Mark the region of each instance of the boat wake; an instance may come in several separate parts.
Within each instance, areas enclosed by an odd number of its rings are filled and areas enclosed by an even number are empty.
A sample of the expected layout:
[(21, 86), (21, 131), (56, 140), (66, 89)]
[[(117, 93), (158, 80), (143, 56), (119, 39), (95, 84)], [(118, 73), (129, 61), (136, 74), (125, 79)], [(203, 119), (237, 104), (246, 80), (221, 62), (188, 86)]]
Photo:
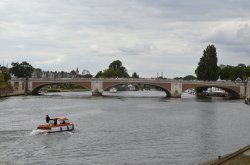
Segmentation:
[(32, 133), (31, 131), (29, 135), (32, 136), (40, 134), (47, 133), (47, 131), (45, 130), (35, 129), (37, 130), (32, 130)]
[[(37, 130), (32, 130), (29, 134), (29, 136), (32, 136), (42, 134), (48, 134), (48, 131), (47, 130), (35, 129)], [(64, 133), (66, 136), (66, 134), (69, 135), (74, 135), (72, 134), (76, 133), (80, 131), (77, 129), (72, 130), (74, 131), (65, 131), (60, 133)]]

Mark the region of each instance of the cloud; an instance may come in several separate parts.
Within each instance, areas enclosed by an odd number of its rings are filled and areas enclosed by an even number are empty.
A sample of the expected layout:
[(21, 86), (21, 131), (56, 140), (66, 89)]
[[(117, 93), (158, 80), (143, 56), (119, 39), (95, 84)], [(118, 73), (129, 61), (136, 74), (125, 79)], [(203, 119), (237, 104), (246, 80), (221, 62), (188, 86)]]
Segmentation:
[(246, 56), (250, 56), (249, 54), (250, 50), (250, 26), (249, 28), (250, 21), (248, 22), (228, 22), (221, 24), (216, 27), (214, 31), (208, 39), (213, 42), (219, 45), (224, 49), (229, 50), (236, 54), (239, 53), (245, 54)]
[[(50, 58), (44, 58), (44, 54), (43, 53), (43, 58), (40, 58), (42, 59), (38, 61), (34, 61), (34, 64), (38, 66), (41, 66), (48, 65), (46, 66), (51, 65), (62, 65), (64, 61), (64, 55), (59, 55), (55, 56), (54, 54), (52, 55), (56, 57)], [(46, 55), (50, 57), (52, 56), (50, 55)]]
[(94, 44), (93, 44), (91, 45), (90, 46), (90, 50), (94, 52), (98, 52), (98, 45)]
[(199, 21), (197, 22), (204, 21), (215, 21), (228, 19), (249, 18), (249, 12), (248, 7), (250, 6), (250, 2), (247, 0), (233, 1), (223, 0), (219, 1), (213, 0), (208, 1), (192, 0), (186, 1), (164, 0), (156, 0), (158, 1), (145, 0), (144, 2), (148, 7), (152, 7), (156, 9), (160, 10), (159, 15), (157, 15), (173, 21)]
[(246, 0), (232, 1), (225, 0), (217, 1), (213, 0), (209, 1), (192, 0), (186, 1), (164, 0), (135, 0), (131, 1), (113, 0), (38, 0), (2, 0), (0, 3), (0, 20), (0, 58), (10, 63), (13, 61), (27, 61), (37, 67), (47, 70), (63, 70), (70, 71), (78, 66), (80, 70), (87, 69), (93, 74), (108, 67), (112, 60), (121, 60), (130, 73), (136, 72), (143, 77), (151, 77), (158, 72), (164, 72), (168, 77), (183, 76), (189, 74), (193, 74), (204, 49), (209, 44), (214, 44), (217, 48), (219, 61), (227, 62), (227, 64), (233, 64), (242, 60), (242, 62), (250, 61), (249, 37), (250, 33), (249, 27), (250, 23), (250, 1)]

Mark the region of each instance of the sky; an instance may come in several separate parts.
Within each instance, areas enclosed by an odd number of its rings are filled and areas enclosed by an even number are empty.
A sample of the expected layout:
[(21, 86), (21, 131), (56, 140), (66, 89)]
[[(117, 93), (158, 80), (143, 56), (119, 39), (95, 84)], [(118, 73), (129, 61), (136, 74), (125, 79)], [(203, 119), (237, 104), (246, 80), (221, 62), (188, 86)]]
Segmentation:
[(69, 72), (78, 67), (80, 72), (86, 68), (93, 76), (99, 71), (106, 69), (113, 60), (120, 60), (131, 76), (135, 71), (140, 77), (151, 78), (163, 74), (165, 78), (183, 77), (187, 75), (193, 75), (204, 50), (210, 44), (214, 44), (217, 50), (218, 64), (235, 65), (242, 63), (250, 65), (250, 0), (187, 0), (183, 1), (179, 0), (0, 0), (0, 65), (8, 65), (10, 68), (12, 62), (19, 62), (26, 61), (36, 68), (40, 68), (46, 71), (65, 71)]

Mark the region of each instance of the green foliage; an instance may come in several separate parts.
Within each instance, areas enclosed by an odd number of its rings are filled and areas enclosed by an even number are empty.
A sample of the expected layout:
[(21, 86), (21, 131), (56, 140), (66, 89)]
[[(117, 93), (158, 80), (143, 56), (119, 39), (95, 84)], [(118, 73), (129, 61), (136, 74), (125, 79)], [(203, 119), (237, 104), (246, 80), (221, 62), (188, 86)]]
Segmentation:
[(6, 82), (5, 81), (3, 73), (0, 73), (0, 88), (6, 87), (5, 86)]
[(198, 66), (195, 71), (198, 80), (210, 80), (214, 81), (218, 79), (218, 69), (217, 62), (218, 62), (217, 58), (217, 54), (216, 49), (214, 45), (208, 45), (206, 49), (203, 51), (203, 55), (200, 59)]
[(87, 78), (92, 78), (94, 76), (90, 74), (86, 74), (82, 77)]
[(38, 68), (34, 68), (34, 71), (37, 72), (42, 72), (42, 69)]
[(122, 62), (118, 60), (114, 61), (109, 65), (109, 68), (104, 70), (103, 72), (101, 71), (98, 72), (95, 77), (98, 78), (102, 77), (105, 78), (118, 78), (116, 77), (122, 78), (126, 78), (130, 77), (128, 73), (127, 74), (127, 70), (126, 68), (122, 66)]
[(196, 77), (192, 75), (188, 75), (184, 77), (176, 77), (173, 79), (178, 80), (196, 80)]
[(103, 74), (102, 70), (101, 72), (100, 70), (96, 75), (95, 77), (97, 78), (101, 78)]
[(12, 65), (12, 68), (10, 68), (10, 72), (16, 76), (16, 77), (20, 78), (24, 78), (31, 77), (32, 72), (33, 74), (34, 69), (30, 64), (25, 61), (23, 61), (23, 62), (19, 64), (18, 62), (14, 62), (10, 65)]
[(66, 84), (55, 84), (47, 86), (42, 89), (42, 91), (54, 92), (58, 92), (70, 90), (81, 90), (85, 89), (85, 88), (76, 84), (70, 84), (64, 83)]
[(184, 77), (183, 80), (196, 80), (196, 77), (192, 75), (188, 75)]
[(243, 80), (247, 79), (247, 77), (250, 77), (250, 65), (246, 66), (245, 64), (238, 64), (237, 66), (225, 65), (220, 65), (219, 68), (219, 74), (221, 79), (224, 80), (231, 80), (233, 81), (239, 77), (240, 78)]
[(11, 84), (7, 82), (11, 79), (9, 78), (11, 78), (9, 74), (5, 72), (1, 73), (0, 74), (0, 88), (4, 88), (12, 86), (10, 85)]
[(8, 68), (3, 66), (0, 66), (0, 72), (1, 70), (0, 77), (0, 88), (11, 89), (12, 89), (12, 87), (10, 83), (11, 82), (8, 82), (11, 78), (10, 74), (8, 72)]
[(139, 78), (139, 76), (135, 71), (132, 75), (132, 78)]
[(175, 77), (174, 80), (183, 80), (183, 77)]
[(109, 66), (109, 68), (110, 68), (115, 71), (116, 70), (122, 67), (122, 62), (119, 60), (115, 60), (117, 61), (113, 61)]
[(249, 78), (250, 76), (250, 65), (248, 65), (246, 69), (246, 73)]
[(2, 74), (4, 75), (4, 79), (6, 82), (10, 80), (11, 78), (10, 74), (5, 72)]

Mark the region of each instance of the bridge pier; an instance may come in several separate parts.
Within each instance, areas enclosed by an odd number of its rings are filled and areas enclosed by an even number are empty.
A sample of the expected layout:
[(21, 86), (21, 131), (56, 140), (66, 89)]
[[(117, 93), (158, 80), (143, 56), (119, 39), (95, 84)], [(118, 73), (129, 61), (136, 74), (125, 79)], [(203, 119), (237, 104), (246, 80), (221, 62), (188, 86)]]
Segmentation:
[(96, 90), (95, 90), (93, 91), (92, 92), (92, 96), (102, 96), (102, 92), (100, 92)]
[(169, 97), (176, 98), (181, 98), (182, 90), (182, 83), (180, 82), (174, 82), (172, 83), (171, 84), (171, 91), (170, 92), (171, 96)]
[(102, 96), (103, 90), (103, 81), (99, 80), (93, 80), (95, 81), (91, 81), (91, 88), (92, 96)]
[(174, 93), (173, 95), (172, 93), (170, 97), (173, 98), (181, 98), (181, 94), (177, 93)]
[(250, 105), (250, 81), (247, 85), (246, 90), (246, 94), (245, 103)]

